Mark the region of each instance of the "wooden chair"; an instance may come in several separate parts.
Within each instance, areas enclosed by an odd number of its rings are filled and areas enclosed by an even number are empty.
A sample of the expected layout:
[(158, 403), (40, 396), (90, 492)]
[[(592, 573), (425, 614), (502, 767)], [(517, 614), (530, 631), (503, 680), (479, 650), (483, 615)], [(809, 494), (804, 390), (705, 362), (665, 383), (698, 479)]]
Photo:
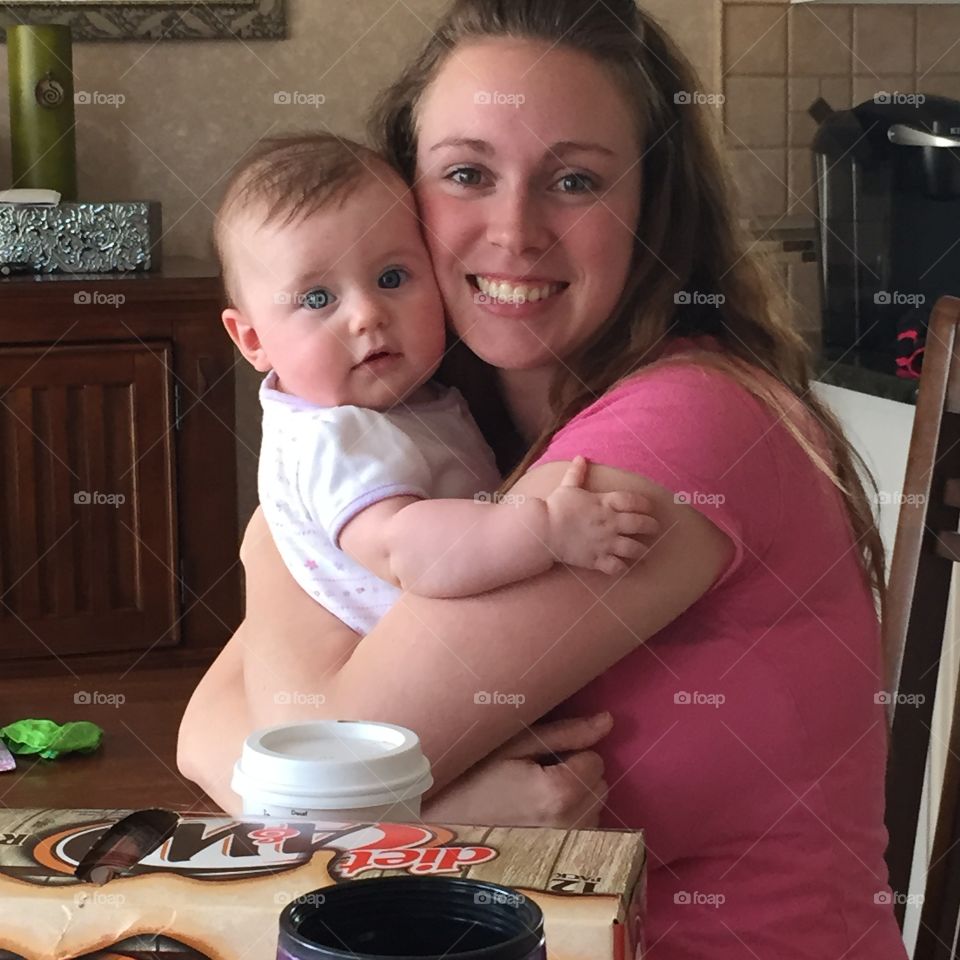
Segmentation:
[[(886, 822), (890, 837), (886, 858), (899, 921), (902, 928), (917, 831), (952, 573), (960, 557), (960, 340), (960, 298), (942, 297), (935, 305), (929, 327), (889, 580), (887, 609), (883, 629), (890, 678), (896, 681), (886, 791)], [(957, 931), (960, 914), (960, 696), (954, 706), (948, 754), (914, 960), (958, 960)]]

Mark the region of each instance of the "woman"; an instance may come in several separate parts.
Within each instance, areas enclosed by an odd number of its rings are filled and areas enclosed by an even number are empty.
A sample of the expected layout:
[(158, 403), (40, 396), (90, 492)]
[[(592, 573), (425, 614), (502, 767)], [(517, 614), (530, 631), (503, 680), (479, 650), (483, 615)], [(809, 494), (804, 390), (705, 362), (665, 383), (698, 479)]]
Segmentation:
[[(458, 0), (417, 59), (381, 100), (373, 125), (383, 147), (415, 188), (455, 341), (448, 375), (465, 390), (510, 476), (502, 487), (517, 495), (546, 495), (578, 452), (590, 458), (592, 490), (633, 489), (651, 498), (663, 531), (649, 555), (618, 580), (557, 567), (541, 577), (475, 598), (436, 601), (406, 595), (363, 640), (333, 624), (288, 576), (258, 514), (250, 523), (242, 552), (248, 576), (248, 617), (195, 693), (180, 729), (182, 771), (229, 805), (228, 771), (246, 731), (269, 722), (321, 716), (393, 721), (417, 730), (433, 765), (437, 789), (429, 817), (544, 823), (597, 819), (602, 826), (645, 828), (650, 850), (647, 926), (651, 957), (893, 958), (905, 955), (889, 905), (882, 820), (885, 725), (882, 659), (872, 590), (882, 590), (883, 552), (850, 450), (836, 423), (810, 394), (805, 352), (768, 280), (737, 231), (703, 108), (686, 102), (697, 78), (657, 25), (628, 0)], [(591, 750), (609, 722), (527, 729), (547, 713), (566, 719), (601, 709), (613, 714), (613, 731)], [(523, 295), (523, 284), (552, 285), (550, 297), (518, 307), (488, 302), (492, 285)], [(540, 767), (529, 756), (559, 749), (577, 751), (566, 764)], [(323, 692), (322, 706), (303, 706), (291, 690)], [(513, 694), (511, 706), (490, 703), (489, 692)]]

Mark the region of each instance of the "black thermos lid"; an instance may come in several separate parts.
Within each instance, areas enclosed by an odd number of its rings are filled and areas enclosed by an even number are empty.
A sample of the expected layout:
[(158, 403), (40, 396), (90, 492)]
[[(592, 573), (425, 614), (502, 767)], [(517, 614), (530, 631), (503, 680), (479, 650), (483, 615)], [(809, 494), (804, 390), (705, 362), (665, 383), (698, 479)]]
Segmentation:
[(487, 882), (437, 877), (387, 877), (353, 881), (313, 891), (288, 904), (280, 915), (279, 960), (442, 960), (546, 960), (542, 912), (536, 903), (512, 889)]

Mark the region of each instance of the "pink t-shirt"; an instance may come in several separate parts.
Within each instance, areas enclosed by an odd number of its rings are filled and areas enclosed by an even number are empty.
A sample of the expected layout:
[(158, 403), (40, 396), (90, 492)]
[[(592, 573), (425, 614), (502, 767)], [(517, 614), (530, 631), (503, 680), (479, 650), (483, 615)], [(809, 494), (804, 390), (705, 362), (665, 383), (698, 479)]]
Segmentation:
[[(634, 472), (679, 495), (726, 533), (735, 545), (735, 558), (707, 593), (686, 612), (556, 709), (552, 716), (584, 715), (608, 708), (616, 719), (612, 734), (599, 744), (611, 790), (602, 826), (644, 828), (650, 848), (646, 937), (651, 960), (900, 960), (907, 956), (892, 911), (884, 854), (887, 836), (883, 821), (886, 739), (880, 639), (873, 601), (863, 581), (841, 497), (770, 410), (722, 372), (685, 362), (652, 369), (616, 386), (558, 432), (538, 464), (583, 455), (594, 462)], [(815, 426), (807, 436), (823, 441)]]

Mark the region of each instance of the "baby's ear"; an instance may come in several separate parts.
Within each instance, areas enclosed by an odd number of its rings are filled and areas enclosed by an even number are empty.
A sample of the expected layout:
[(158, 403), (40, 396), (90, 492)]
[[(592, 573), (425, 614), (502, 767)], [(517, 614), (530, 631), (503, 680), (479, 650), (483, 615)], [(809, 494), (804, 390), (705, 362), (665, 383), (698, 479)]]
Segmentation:
[(241, 311), (232, 307), (223, 310), (221, 317), (224, 326), (230, 337), (246, 360), (257, 370), (261, 372), (267, 372), (271, 369), (271, 365), (256, 330), (252, 324), (247, 321)]

